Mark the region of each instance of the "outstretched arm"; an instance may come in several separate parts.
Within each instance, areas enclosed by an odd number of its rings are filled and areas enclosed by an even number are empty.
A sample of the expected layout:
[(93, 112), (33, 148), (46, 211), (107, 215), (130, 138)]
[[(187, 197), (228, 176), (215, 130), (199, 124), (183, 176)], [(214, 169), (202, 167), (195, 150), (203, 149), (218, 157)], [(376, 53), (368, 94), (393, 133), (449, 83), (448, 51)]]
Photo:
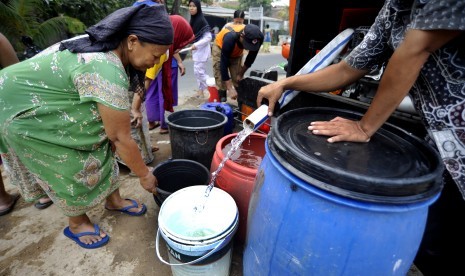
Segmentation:
[(333, 91), (352, 83), (365, 75), (368, 71), (351, 68), (346, 62), (342, 61), (337, 64), (335, 64), (310, 74), (300, 75), (289, 77), (263, 87), (259, 90), (257, 100), (257, 106), (261, 105), (262, 100), (266, 98), (269, 102), (269, 116), (272, 116), (272, 112), (276, 103), (280, 98), (282, 94), (285, 90), (292, 90), (312, 92), (322, 92)]
[(119, 111), (106, 106), (102, 104), (98, 104), (99, 112), (103, 122), (106, 134), (113, 143), (114, 144), (119, 155), (128, 167), (140, 178), (140, 183), (144, 189), (152, 193), (156, 192), (157, 181), (155, 177), (144, 163), (136, 142), (132, 139), (130, 131), (130, 116), (128, 111)]
[(419, 75), (421, 68), (432, 53), (460, 34), (459, 31), (436, 30), (432, 31), (424, 31), (411, 29), (406, 33), (404, 41), (400, 45), (394, 52), (388, 63), (385, 71), (381, 80), (376, 94), (368, 110), (359, 123), (339, 118), (328, 122), (313, 122), (309, 128), (314, 134), (331, 136), (327, 142), (349, 141), (362, 142), (367, 142), (372, 135), (376, 132), (389, 117), (408, 93)]

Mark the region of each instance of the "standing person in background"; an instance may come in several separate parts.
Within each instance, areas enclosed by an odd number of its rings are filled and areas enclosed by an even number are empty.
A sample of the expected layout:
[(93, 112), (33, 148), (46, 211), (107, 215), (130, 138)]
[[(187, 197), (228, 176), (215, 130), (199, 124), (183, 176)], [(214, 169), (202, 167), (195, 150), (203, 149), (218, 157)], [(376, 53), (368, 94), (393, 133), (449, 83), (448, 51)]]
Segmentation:
[[(234, 101), (237, 97), (236, 87), (238, 87), (238, 83), (243, 77), (248, 68), (253, 64), (263, 41), (263, 34), (257, 26), (252, 24), (246, 25), (233, 25), (224, 27), (216, 37), (212, 50), (213, 68), (215, 80), (221, 102), (225, 102), (227, 94)], [(242, 65), (243, 51), (245, 49), (249, 51), (246, 58), (244, 65)]]
[(270, 48), (271, 42), (272, 31), (269, 26), (270, 25), (266, 24), (266, 27), (264, 31), (264, 36), (263, 49), (265, 53), (269, 53), (270, 52)]
[(146, 206), (132, 199), (123, 199), (120, 194), (119, 168), (114, 153), (115, 149), (128, 166), (139, 178), (140, 185), (151, 194), (156, 192), (157, 179), (146, 165), (130, 133), (130, 108), (127, 93), (129, 83), (126, 68), (132, 66), (135, 70), (143, 71), (157, 64), (161, 56), (166, 52), (173, 40), (173, 30), (166, 10), (161, 6), (139, 6), (119, 9), (86, 30), (87, 35), (64, 41), (50, 47), (28, 60), (8, 67), (0, 72), (0, 111), (0, 122), (1, 128), (0, 149), (5, 165), (9, 168), (11, 181), (17, 184), (25, 201), (35, 200), (44, 190), (68, 218), (69, 225), (64, 230), (64, 235), (82, 247), (91, 249), (103, 246), (109, 241), (109, 236), (89, 219), (87, 212), (104, 201), (106, 210), (120, 212), (133, 216), (143, 215), (147, 210)]
[(263, 98), (268, 99), (270, 116), (275, 104), (285, 90), (310, 91), (332, 91), (349, 85), (387, 62), (386, 68), (380, 81), (375, 97), (361, 120), (355, 121), (337, 117), (329, 121), (309, 122), (309, 130), (315, 135), (326, 135), (329, 143), (344, 141), (369, 142), (371, 137), (383, 124), (406, 96), (411, 92), (415, 106), (428, 132), (426, 139), (437, 147), (447, 170), (444, 174), (444, 187), (438, 200), (429, 207), (426, 229), (414, 263), (424, 275), (465, 275), (465, 270), (463, 265), (465, 241), (465, 226), (462, 220), (465, 215), (465, 119), (463, 115), (465, 108), (465, 1), (386, 0), (374, 23), (360, 44), (340, 62), (310, 74), (290, 77), (261, 88), (258, 93), (257, 104), (260, 105)]
[[(160, 148), (152, 145), (149, 129), (149, 127), (145, 105), (145, 96), (146, 92), (144, 83), (145, 79), (145, 71), (139, 71), (130, 67), (128, 70), (129, 82), (128, 97), (131, 107), (131, 136), (137, 144), (145, 164), (151, 163), (154, 159), (154, 152)], [(118, 162), (126, 166), (127, 166), (117, 153), (116, 155)], [(129, 175), (133, 175), (132, 171)]]
[(194, 63), (194, 74), (196, 78), (198, 86), (198, 91), (196, 96), (200, 98), (204, 98), (204, 92), (207, 88), (207, 84), (206, 81), (208, 77), (206, 73), (206, 63), (211, 54), (211, 47), (210, 43), (212, 38), (211, 33), (210, 27), (204, 16), (202, 12), (200, 0), (189, 0), (189, 11), (191, 15), (190, 24), (192, 28), (195, 35), (195, 39), (192, 48), (192, 56)]
[[(169, 53), (161, 59), (165, 60), (162, 66), (161, 74), (157, 72), (157, 66), (154, 67), (147, 70), (146, 77), (146, 82), (147, 91), (155, 95), (154, 105), (152, 105), (153, 109), (147, 111), (149, 113), (153, 113), (154, 118), (160, 120), (161, 124), (160, 130), (160, 134), (164, 134), (168, 133), (168, 127), (164, 119), (165, 115), (165, 111), (174, 112), (173, 107), (178, 104), (177, 75), (178, 74), (177, 70), (172, 70), (172, 60), (176, 58), (181, 75), (185, 75), (185, 68), (182, 64), (182, 60), (177, 52), (193, 41), (195, 37), (192, 29), (187, 21), (182, 16), (176, 15), (171, 15), (170, 18), (174, 31), (174, 36), (173, 43), (169, 49)], [(173, 86), (173, 80), (177, 81)]]
[[(17, 55), (13, 47), (6, 37), (0, 32), (0, 70), (8, 66), (19, 62)], [(19, 194), (11, 195), (7, 193), (5, 189), (1, 172), (0, 173), (0, 216), (9, 213), (13, 208), (16, 202), (19, 198)], [(47, 196), (44, 191), (37, 201), (34, 206), (39, 209), (44, 209), (50, 206), (54, 202)], [(0, 164), (2, 164), (2, 160), (0, 156)]]
[[(147, 86), (145, 86), (145, 77), (141, 77), (144, 78), (145, 97), (144, 99), (145, 101), (145, 110), (146, 108), (145, 116), (148, 122), (148, 129), (152, 130), (158, 127), (165, 122), (160, 122), (159, 115), (155, 111), (158, 105), (157, 90), (152, 89), (149, 91)], [(138, 0), (132, 4), (135, 6), (144, 5), (153, 6), (159, 4), (164, 4), (164, 0)], [(133, 110), (135, 110), (135, 114), (139, 114), (141, 106), (141, 100), (136, 94), (133, 102)], [(160, 83), (159, 90), (161, 94), (161, 74), (159, 79)], [(154, 151), (158, 149), (157, 147), (153, 147)], [(141, 116), (141, 121), (146, 119)], [(144, 126), (141, 127), (142, 131), (145, 126)], [(141, 74), (145, 76), (145, 72)], [(151, 155), (148, 152), (147, 155)]]
[(163, 63), (168, 59), (168, 53), (165, 53), (160, 59), (161, 64), (155, 68), (151, 68), (146, 71), (145, 79), (146, 97), (146, 108), (147, 118), (149, 125), (149, 130), (152, 130), (156, 128), (161, 126), (163, 129), (167, 129), (168, 127), (165, 121), (164, 115), (165, 113), (164, 108), (162, 86), (162, 76), (161, 72)]
[(218, 26), (214, 26), (211, 31), (212, 37), (212, 41), (213, 43), (215, 39), (217, 34), (219, 33), (219, 28)]
[(232, 27), (233, 26), (238, 26), (236, 25), (242, 26), (244, 25), (245, 17), (245, 12), (242, 10), (235, 10), (233, 16), (233, 21), (226, 24), (222, 27), (224, 28), (228, 26)]
[[(171, 91), (173, 99), (173, 107), (178, 105), (178, 78), (179, 74), (178, 73), (178, 68), (181, 75), (182, 76), (184, 76), (186, 71), (185, 67), (183, 64), (182, 59), (179, 54), (178, 51), (173, 55), (173, 57), (171, 60)], [(159, 133), (162, 134), (168, 134), (169, 132), (168, 128), (161, 126), (160, 129)], [(174, 111), (169, 111), (172, 112)]]

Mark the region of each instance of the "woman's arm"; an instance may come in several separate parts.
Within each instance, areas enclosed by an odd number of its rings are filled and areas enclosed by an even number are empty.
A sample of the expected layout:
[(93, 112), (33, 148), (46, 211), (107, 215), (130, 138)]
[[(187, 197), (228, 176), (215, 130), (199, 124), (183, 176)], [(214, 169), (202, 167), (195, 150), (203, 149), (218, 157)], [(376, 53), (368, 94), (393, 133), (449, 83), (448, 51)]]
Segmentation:
[(210, 44), (211, 40), (212, 37), (210, 32), (206, 32), (198, 41), (193, 44), (193, 46), (195, 46), (195, 48), (193, 48), (193, 50), (204, 47), (205, 46)]
[(354, 82), (365, 75), (368, 71), (351, 68), (346, 62), (342, 61), (337, 64), (332, 65), (313, 73), (289, 77), (263, 87), (259, 90), (257, 100), (257, 106), (260, 106), (263, 99), (266, 98), (269, 102), (269, 115), (272, 116), (272, 112), (276, 103), (280, 98), (282, 94), (285, 90), (293, 90), (311, 92), (323, 92), (332, 91), (348, 85)]
[(182, 60), (178, 52), (176, 52), (173, 56), (173, 58), (175, 58), (178, 64), (179, 71), (180, 71), (182, 77), (184, 75), (186, 71), (185, 72), (185, 67), (182, 62)]
[(4, 35), (0, 33), (0, 69), (16, 63), (19, 62), (18, 58), (15, 51), (13, 47), (9, 41)]
[(146, 77), (144, 82), (145, 90), (147, 91), (149, 89), (150, 85), (153, 80), (153, 79), (148, 78)]
[(440, 30), (436, 31), (409, 30), (406, 34), (405, 39), (392, 56), (388, 64), (381, 80), (376, 94), (367, 112), (361, 121), (361, 126), (371, 137), (388, 118), (408, 93), (418, 77), (421, 69), (430, 55), (459, 34), (457, 31), (444, 31)]
[(330, 142), (347, 141), (366, 142), (382, 125), (389, 117), (408, 93), (419, 75), (421, 68), (432, 53), (460, 34), (460, 31), (448, 31), (444, 30), (424, 31), (411, 29), (406, 33), (404, 41), (400, 45), (394, 52), (388, 63), (375, 96), (368, 110), (363, 117), (360, 122), (339, 119), (328, 122), (313, 122), (309, 128), (314, 134), (332, 136), (327, 140)]
[(136, 128), (138, 128), (142, 126), (142, 121), (143, 117), (141, 109), (142, 103), (142, 99), (140, 94), (138, 93), (134, 93), (131, 110), (133, 117), (133, 121), (132, 119), (131, 124)]
[(98, 104), (99, 113), (102, 119), (106, 134), (110, 140), (115, 146), (118, 153), (121, 158), (127, 165), (140, 179), (140, 183), (143, 187), (143, 188), (152, 193), (156, 192), (156, 187), (157, 181), (155, 177), (146, 165), (143, 160), (136, 142), (132, 139), (130, 131), (130, 116), (128, 111), (119, 111), (106, 106), (102, 104)]

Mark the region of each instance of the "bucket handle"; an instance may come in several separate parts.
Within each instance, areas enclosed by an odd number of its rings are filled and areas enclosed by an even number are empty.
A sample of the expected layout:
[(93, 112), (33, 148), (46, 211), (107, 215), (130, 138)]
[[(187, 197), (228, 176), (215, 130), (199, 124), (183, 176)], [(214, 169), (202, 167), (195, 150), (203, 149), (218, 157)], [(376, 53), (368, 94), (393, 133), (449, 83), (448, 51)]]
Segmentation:
[(195, 134), (196, 142), (200, 145), (205, 145), (208, 141), (208, 131), (209, 130), (205, 131), (206, 135), (205, 141), (203, 143), (199, 142), (198, 137), (199, 131), (196, 131)]
[(180, 264), (171, 263), (163, 259), (164, 258), (160, 255), (159, 248), (159, 238), (160, 228), (158, 228), (156, 236), (156, 243), (155, 248), (156, 246), (156, 252), (159, 259), (162, 263), (172, 266), (178, 266), (194, 264), (203, 260), (209, 257), (215, 253), (218, 248), (221, 248), (231, 240), (227, 238), (226, 238), (212, 249), (211, 251), (197, 259), (194, 260), (186, 263), (178, 263)]

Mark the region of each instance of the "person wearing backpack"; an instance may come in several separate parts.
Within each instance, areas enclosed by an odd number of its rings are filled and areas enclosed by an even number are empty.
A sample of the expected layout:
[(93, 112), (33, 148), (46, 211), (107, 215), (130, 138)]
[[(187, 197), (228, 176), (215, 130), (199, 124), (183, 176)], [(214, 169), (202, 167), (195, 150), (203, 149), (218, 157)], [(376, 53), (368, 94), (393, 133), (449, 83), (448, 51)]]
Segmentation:
[[(243, 77), (248, 68), (250, 68), (254, 61), (263, 42), (264, 36), (257, 25), (249, 24), (247, 25), (239, 25), (227, 26), (220, 31), (216, 37), (212, 47), (212, 59), (214, 76), (221, 102), (225, 102), (227, 94), (233, 100), (237, 100), (237, 94), (236, 87), (238, 87), (238, 83)], [(249, 51), (243, 65), (242, 61), (244, 49)]]

